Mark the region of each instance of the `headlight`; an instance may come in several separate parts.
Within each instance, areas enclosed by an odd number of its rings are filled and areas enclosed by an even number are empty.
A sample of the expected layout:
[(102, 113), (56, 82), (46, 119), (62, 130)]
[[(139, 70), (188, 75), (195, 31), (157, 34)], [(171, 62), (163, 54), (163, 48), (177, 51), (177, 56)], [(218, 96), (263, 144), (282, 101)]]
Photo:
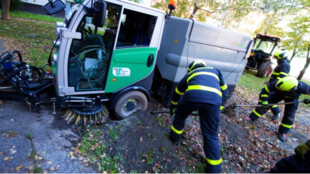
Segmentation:
[(56, 27), (59, 28), (57, 27), (62, 28), (66, 28), (66, 24), (63, 22), (56, 22)]
[(53, 54), (53, 61), (56, 62), (57, 62), (58, 58), (58, 54)]
[(58, 39), (56, 43), (56, 40), (54, 40), (54, 44), (56, 48), (59, 48), (60, 44), (60, 41)]

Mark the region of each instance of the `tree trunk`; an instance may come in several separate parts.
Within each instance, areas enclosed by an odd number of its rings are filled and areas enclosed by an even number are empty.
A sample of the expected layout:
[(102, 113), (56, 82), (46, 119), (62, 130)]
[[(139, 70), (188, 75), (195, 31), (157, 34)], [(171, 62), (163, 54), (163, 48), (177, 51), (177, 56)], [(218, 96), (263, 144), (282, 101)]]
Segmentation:
[(307, 57), (307, 60), (304, 67), (300, 72), (299, 76), (296, 78), (299, 80), (301, 80), (307, 69), (310, 63), (309, 50), (310, 52), (310, 45), (308, 48), (306, 59)]
[(10, 18), (9, 13), (10, 1), (12, 0), (2, 0), (2, 13), (1, 18), (7, 20), (11, 19)]
[(198, 5), (199, 0), (195, 0), (197, 1), (194, 3), (194, 8), (192, 14), (191, 14), (189, 19), (193, 19), (197, 11), (199, 10)]
[(291, 62), (289, 63), (291, 63), (296, 54), (296, 48), (294, 48), (293, 53), (289, 61)]

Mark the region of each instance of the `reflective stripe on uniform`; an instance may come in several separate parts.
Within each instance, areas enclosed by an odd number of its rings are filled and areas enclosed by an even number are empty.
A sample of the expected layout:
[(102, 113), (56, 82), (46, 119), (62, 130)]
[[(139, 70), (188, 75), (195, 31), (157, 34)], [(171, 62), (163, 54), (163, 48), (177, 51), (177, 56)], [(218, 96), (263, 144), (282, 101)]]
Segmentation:
[(278, 105), (273, 105), (272, 108), (278, 107)]
[(256, 116), (261, 117), (261, 113), (260, 115), (254, 108), (253, 112)]
[(183, 95), (184, 93), (185, 92), (180, 92), (176, 86), (175, 91), (178, 95)]
[(279, 75), (282, 74), (280, 75), (284, 75), (288, 76), (288, 74), (284, 72), (280, 72)]
[(268, 95), (267, 94), (263, 94), (263, 95), (260, 96), (262, 97), (268, 97)]
[(279, 75), (281, 73), (273, 72), (272, 75)]
[(267, 86), (266, 84), (265, 89), (267, 93), (270, 93), (270, 91)]
[(171, 100), (171, 104), (176, 105), (179, 103)]
[(172, 124), (171, 126), (171, 130), (177, 134), (182, 134), (183, 132), (183, 130), (177, 130)]
[(212, 92), (217, 94), (222, 97), (222, 92), (219, 90), (215, 88), (201, 85), (192, 85), (188, 86), (188, 87), (186, 91), (195, 90), (202, 90)]
[(222, 158), (221, 158), (218, 160), (213, 160), (206, 158), (206, 161), (211, 165), (218, 165), (222, 163)]
[(292, 126), (293, 125), (288, 125), (283, 123), (280, 125), (286, 128), (291, 128)]
[(221, 88), (223, 91), (227, 89), (227, 84), (223, 85), (222, 84)]
[(198, 73), (194, 73), (190, 75), (187, 79), (187, 84), (190, 80), (190, 79), (198, 75), (207, 75), (215, 77), (219, 82), (219, 79), (217, 75), (213, 73), (209, 72), (196, 72)]
[(224, 106), (220, 106), (220, 110), (223, 110)]

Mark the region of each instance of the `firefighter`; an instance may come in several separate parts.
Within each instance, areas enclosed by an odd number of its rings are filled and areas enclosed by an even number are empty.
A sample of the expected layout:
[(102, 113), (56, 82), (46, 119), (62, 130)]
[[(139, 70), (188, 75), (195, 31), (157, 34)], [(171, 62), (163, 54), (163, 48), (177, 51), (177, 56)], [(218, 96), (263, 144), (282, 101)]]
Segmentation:
[[(290, 63), (288, 59), (287, 58), (286, 52), (282, 51), (283, 52), (276, 52), (273, 57), (274, 58), (277, 60), (277, 65), (274, 70), (268, 83), (271, 83), (276, 81), (284, 77), (288, 76), (288, 75), (290, 71)], [(276, 120), (281, 117), (281, 113), (279, 108), (278, 105), (273, 105), (272, 107), (271, 105), (271, 110), (274, 115), (273, 114), (272, 120)]]
[[(302, 94), (310, 94), (310, 86), (303, 82), (297, 80), (296, 78), (288, 76), (281, 79), (277, 81), (270, 83), (264, 87), (261, 91), (259, 98), (259, 104), (263, 105), (260, 107), (256, 107), (250, 115), (245, 120), (249, 122), (257, 120), (259, 118), (268, 111), (268, 103), (277, 103), (283, 100), (286, 102), (293, 102), (293, 104), (286, 104), (285, 106), (283, 119), (278, 131), (278, 137), (281, 141), (285, 141), (287, 139), (286, 135), (289, 131), (293, 124), (295, 118), (295, 114), (298, 108), (299, 100), (299, 96)], [(304, 100), (304, 103), (309, 104), (310, 100)]]
[(288, 157), (286, 157), (282, 159), (278, 162), (276, 163), (275, 167), (270, 170), (269, 173), (310, 173), (310, 140), (306, 141), (308, 142), (298, 145), (295, 149), (295, 154)]
[(227, 87), (219, 70), (208, 66), (201, 60), (197, 60), (189, 64), (188, 72), (181, 80), (173, 93), (170, 110), (172, 116), (175, 112), (174, 120), (171, 126), (170, 136), (171, 140), (175, 143), (179, 142), (184, 129), (186, 117), (193, 111), (198, 110), (200, 118), (201, 131), (203, 136), (204, 146), (203, 146), (206, 157), (206, 172), (214, 172), (218, 173), (221, 172), (221, 166), (222, 160), (219, 147), (219, 142), (218, 131), (220, 119), (220, 111), (223, 107), (227, 99), (228, 92)]

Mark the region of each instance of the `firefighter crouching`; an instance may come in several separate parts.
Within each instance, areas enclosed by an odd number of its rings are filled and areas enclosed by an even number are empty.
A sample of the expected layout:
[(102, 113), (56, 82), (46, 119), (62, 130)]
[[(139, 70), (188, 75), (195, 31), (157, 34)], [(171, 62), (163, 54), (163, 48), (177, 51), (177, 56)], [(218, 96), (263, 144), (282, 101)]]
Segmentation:
[(227, 99), (228, 92), (227, 90), (227, 86), (224, 81), (220, 71), (214, 68), (208, 66), (201, 60), (196, 60), (189, 65), (188, 72), (181, 80), (176, 88), (172, 98), (170, 110), (172, 116), (175, 110), (175, 116), (171, 127), (170, 136), (171, 140), (175, 143), (179, 141), (183, 132), (185, 124), (185, 120), (192, 111), (198, 110), (203, 138), (204, 144), (203, 148), (206, 156), (206, 172), (214, 172), (218, 173), (221, 172), (221, 166), (222, 160), (219, 147), (219, 142), (218, 131), (220, 120), (220, 109), (222, 109)]
[[(277, 103), (283, 100), (286, 102), (293, 102), (293, 104), (286, 104), (285, 106), (283, 119), (278, 131), (278, 137), (281, 141), (285, 141), (287, 137), (286, 134), (288, 133), (294, 122), (296, 112), (298, 108), (299, 102), (299, 96), (302, 94), (310, 94), (310, 86), (303, 82), (299, 81), (293, 77), (285, 77), (277, 81), (269, 84), (264, 87), (261, 91), (259, 98), (259, 104), (262, 104), (262, 107), (256, 107), (253, 111), (248, 117), (244, 119), (247, 121), (253, 121), (259, 118), (268, 111), (268, 103)], [(304, 103), (309, 104), (310, 100), (305, 98)]]
[(310, 173), (310, 140), (308, 140), (308, 141), (302, 144), (298, 145), (295, 149), (295, 154), (288, 157), (286, 157), (282, 159), (278, 162), (276, 163), (275, 167), (270, 170), (269, 173)]
[[(277, 65), (274, 70), (272, 74), (268, 83), (270, 83), (278, 81), (280, 79), (285, 77), (289, 75), (290, 69), (290, 63), (288, 59), (287, 58), (286, 52), (276, 52), (273, 56), (277, 61)], [(276, 120), (281, 117), (281, 113), (279, 108), (278, 105), (273, 105), (271, 108), (271, 110), (274, 115), (272, 118), (272, 120)]]

